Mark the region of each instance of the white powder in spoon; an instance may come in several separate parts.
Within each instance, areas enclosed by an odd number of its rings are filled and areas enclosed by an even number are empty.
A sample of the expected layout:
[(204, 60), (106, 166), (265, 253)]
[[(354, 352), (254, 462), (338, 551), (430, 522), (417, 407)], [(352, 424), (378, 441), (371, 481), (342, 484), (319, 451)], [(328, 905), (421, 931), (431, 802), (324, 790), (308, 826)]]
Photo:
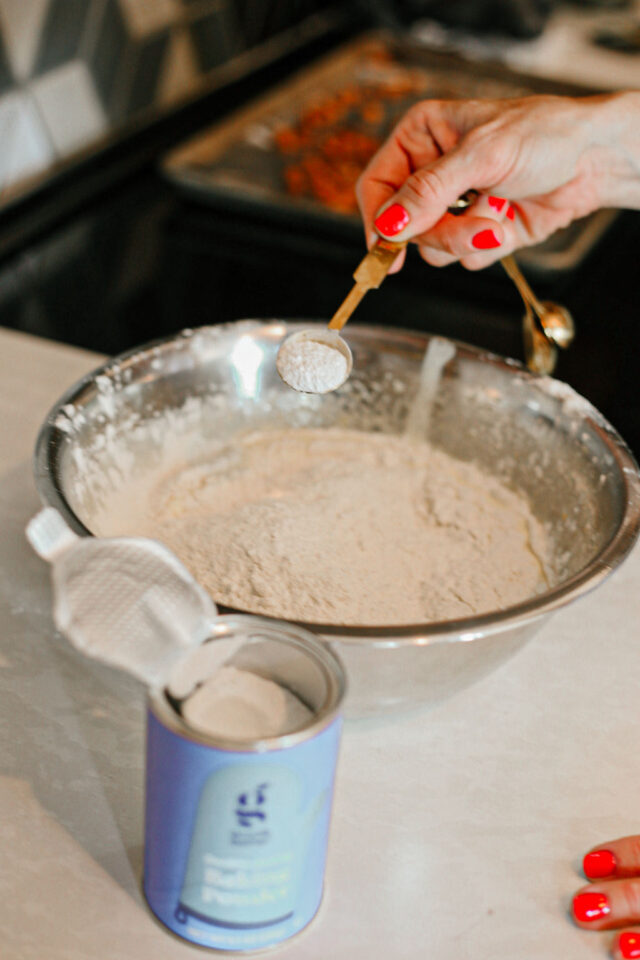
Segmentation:
[(190, 726), (207, 734), (241, 740), (259, 739), (286, 734), (302, 727), (312, 719), (313, 713), (290, 691), (276, 683), (248, 671), (225, 665), (218, 670), (200, 686), (185, 702), (182, 708), (182, 715)]
[(325, 393), (337, 389), (347, 378), (349, 371), (347, 358), (337, 346), (318, 340), (294, 336), (284, 341), (278, 353), (276, 364), (281, 378), (295, 390), (312, 393)]

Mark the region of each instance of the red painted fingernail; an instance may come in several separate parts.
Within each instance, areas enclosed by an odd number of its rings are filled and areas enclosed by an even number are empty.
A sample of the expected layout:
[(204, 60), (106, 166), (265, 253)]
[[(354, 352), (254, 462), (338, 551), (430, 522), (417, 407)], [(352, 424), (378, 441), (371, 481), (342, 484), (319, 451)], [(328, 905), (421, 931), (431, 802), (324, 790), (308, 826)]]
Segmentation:
[(591, 852), (586, 854), (583, 860), (583, 869), (585, 874), (588, 879), (598, 879), (611, 876), (615, 873), (617, 864), (616, 859), (611, 851), (604, 849)]
[(504, 206), (507, 202), (505, 198), (497, 197), (493, 196), (489, 196), (488, 199), (489, 205), (494, 208), (499, 212), (501, 211)]
[(374, 222), (376, 229), (381, 233), (387, 236), (395, 236), (405, 228), (410, 222), (410, 217), (408, 212), (400, 203), (394, 203), (381, 213)]
[(513, 221), (515, 218), (515, 211), (514, 207), (510, 205), (507, 211), (506, 212), (506, 216), (508, 219)]
[(573, 900), (573, 912), (576, 919), (583, 922), (589, 922), (598, 920), (608, 915), (611, 911), (610, 905), (608, 899), (604, 894), (596, 892), (585, 892), (576, 895)]
[(501, 242), (492, 229), (486, 229), (477, 233), (472, 239), (472, 245), (478, 249), (490, 249), (495, 248), (501, 245)]
[(634, 960), (634, 958), (640, 958), (640, 935), (632, 932), (622, 932), (618, 939), (618, 948), (622, 957), (626, 960)]

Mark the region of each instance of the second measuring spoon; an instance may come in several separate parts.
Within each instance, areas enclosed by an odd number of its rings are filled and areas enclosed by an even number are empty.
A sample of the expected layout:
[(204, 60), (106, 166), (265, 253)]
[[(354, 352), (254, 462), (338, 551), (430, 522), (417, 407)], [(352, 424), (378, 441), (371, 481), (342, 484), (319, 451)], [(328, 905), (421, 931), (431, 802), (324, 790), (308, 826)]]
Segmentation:
[(575, 326), (572, 316), (566, 308), (550, 301), (541, 302), (535, 294), (512, 256), (505, 256), (499, 261), (518, 289), (523, 299), (536, 313), (546, 337), (558, 347), (565, 349), (570, 345), (575, 336)]

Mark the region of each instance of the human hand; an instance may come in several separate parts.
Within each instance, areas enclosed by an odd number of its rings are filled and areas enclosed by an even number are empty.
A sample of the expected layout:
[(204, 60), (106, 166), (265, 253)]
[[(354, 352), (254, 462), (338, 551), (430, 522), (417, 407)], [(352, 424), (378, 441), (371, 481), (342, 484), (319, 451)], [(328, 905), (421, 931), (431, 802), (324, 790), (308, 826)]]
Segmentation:
[(612, 945), (612, 956), (618, 960), (629, 960), (640, 957), (640, 836), (630, 836), (594, 847), (584, 858), (583, 867), (586, 877), (593, 882), (579, 890), (574, 897), (572, 905), (573, 918), (582, 929), (601, 930), (626, 928), (617, 933)]
[[(599, 97), (576, 98), (543, 96), (509, 100), (460, 101), (422, 101), (410, 109), (366, 168), (358, 182), (357, 193), (369, 245), (379, 236), (398, 241), (410, 239), (418, 245), (421, 257), (434, 266), (444, 266), (458, 260), (468, 269), (478, 270), (520, 247), (539, 243), (560, 228), (602, 206), (640, 206), (640, 146), (634, 142), (627, 148), (627, 128), (635, 128), (640, 117), (640, 99), (632, 94), (612, 94)], [(480, 190), (481, 198), (460, 217), (446, 211), (468, 189)], [(391, 272), (397, 272), (405, 258), (400, 254)]]

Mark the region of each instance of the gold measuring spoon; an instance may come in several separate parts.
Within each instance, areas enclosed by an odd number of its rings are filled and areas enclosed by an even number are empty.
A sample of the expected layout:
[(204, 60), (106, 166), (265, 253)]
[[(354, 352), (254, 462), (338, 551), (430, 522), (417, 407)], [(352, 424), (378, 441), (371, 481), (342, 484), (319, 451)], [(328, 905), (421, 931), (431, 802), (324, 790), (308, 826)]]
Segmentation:
[(299, 331), (289, 336), (281, 343), (276, 358), (276, 369), (282, 380), (293, 389), (303, 393), (327, 393), (337, 389), (345, 383), (351, 372), (353, 365), (353, 358), (350, 348), (337, 331), (323, 328), (316, 330), (312, 328)]
[[(556, 346), (566, 350), (575, 337), (575, 324), (569, 311), (564, 307), (550, 301), (541, 302), (535, 294), (512, 256), (505, 256), (499, 261), (516, 286), (525, 304), (526, 312), (523, 322), (525, 357), (528, 368), (537, 372), (550, 373), (554, 368), (557, 361)], [(456, 215), (462, 213), (472, 204), (479, 194), (474, 190), (469, 190), (459, 198), (449, 210)], [(535, 320), (531, 312), (533, 307), (542, 328), (542, 332), (536, 325)]]
[(513, 256), (506, 256), (499, 261), (518, 289), (524, 301), (530, 305), (537, 315), (545, 335), (553, 343), (564, 350), (570, 345), (575, 336), (575, 327), (573, 319), (569, 311), (561, 305), (548, 301), (542, 302), (537, 298), (517, 264)]
[[(405, 247), (406, 243), (393, 243), (379, 239), (365, 256), (353, 274), (355, 284), (330, 321), (326, 330), (302, 330), (283, 340), (276, 358), (276, 367), (282, 380), (293, 388), (301, 392), (326, 393), (338, 388), (347, 380), (353, 365), (353, 358), (349, 346), (339, 334), (368, 290), (377, 289), (381, 284), (400, 251)], [(314, 365), (313, 352), (318, 356), (317, 345), (338, 351), (346, 361), (339, 378), (331, 378), (327, 368), (327, 379), (323, 380), (323, 370)]]
[(328, 326), (330, 330), (341, 330), (349, 319), (357, 306), (369, 290), (379, 288), (400, 251), (406, 247), (407, 242), (397, 243), (379, 239), (360, 263), (353, 275), (355, 284), (330, 321)]
[[(353, 273), (355, 284), (330, 321), (327, 330), (320, 333), (312, 331), (301, 331), (286, 339), (281, 346), (275, 362), (281, 378), (290, 386), (304, 392), (328, 392), (336, 389), (346, 381), (352, 369), (353, 358), (349, 347), (339, 334), (367, 292), (380, 286), (396, 258), (407, 242), (395, 243), (379, 238)], [(527, 367), (537, 372), (551, 373), (557, 361), (557, 346), (567, 348), (576, 334), (571, 314), (562, 306), (549, 302), (541, 303), (531, 289), (513, 258), (509, 255), (500, 261), (522, 296), (526, 310), (523, 320), (523, 334)], [(335, 349), (345, 358), (346, 364), (340, 377), (324, 384), (314, 376), (313, 370), (307, 377), (302, 368), (302, 351), (311, 349), (314, 344)], [(470, 190), (459, 198), (448, 210), (455, 215), (463, 213), (473, 202), (478, 195), (478, 191)], [(542, 329), (537, 328), (531, 308), (537, 313)], [(296, 358), (293, 366), (289, 361), (292, 355)]]
[(551, 375), (556, 367), (558, 353), (556, 345), (537, 327), (530, 303), (523, 297), (525, 312), (522, 323), (524, 350), (526, 366), (534, 372), (547, 375)]

